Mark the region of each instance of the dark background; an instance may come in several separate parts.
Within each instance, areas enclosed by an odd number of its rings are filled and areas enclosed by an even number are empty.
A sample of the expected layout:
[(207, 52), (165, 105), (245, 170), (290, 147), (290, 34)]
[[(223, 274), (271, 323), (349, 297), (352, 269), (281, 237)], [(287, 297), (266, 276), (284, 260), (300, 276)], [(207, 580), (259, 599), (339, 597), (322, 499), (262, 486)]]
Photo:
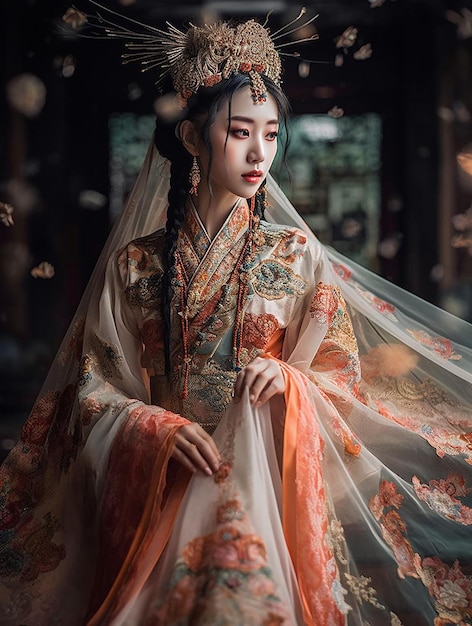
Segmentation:
[[(13, 227), (0, 226), (0, 437), (4, 451), (11, 445), (37, 394), (60, 341), (67, 328), (110, 227), (108, 204), (90, 211), (79, 203), (80, 190), (91, 189), (108, 196), (108, 118), (114, 112), (152, 113), (156, 96), (155, 75), (140, 73), (138, 65), (121, 65), (121, 44), (63, 34), (61, 18), (70, 3), (47, 0), (3, 0), (0, 9), (0, 201), (16, 204)], [(285, 63), (284, 86), (295, 113), (326, 113), (334, 104), (343, 107), (347, 115), (376, 111), (381, 116), (383, 133), (381, 183), (380, 240), (401, 232), (403, 242), (394, 258), (379, 258), (378, 271), (388, 279), (433, 302), (449, 308), (455, 306), (463, 317), (472, 319), (471, 257), (467, 248), (453, 248), (450, 241), (455, 232), (451, 217), (468, 209), (472, 188), (457, 168), (456, 155), (470, 144), (472, 127), (467, 113), (472, 110), (471, 38), (467, 29), (461, 34), (448, 11), (467, 17), (472, 6), (469, 0), (387, 0), (379, 8), (371, 8), (369, 0), (324, 0), (307, 2), (308, 14), (320, 13), (316, 23), (321, 39), (303, 47), (303, 57), (327, 62), (313, 65), (309, 79), (299, 78), (296, 60)], [(210, 13), (223, 17), (264, 17), (272, 6), (271, 30), (287, 22), (296, 5), (288, 0), (276, 2), (159, 2), (145, 0), (114, 2), (107, 0), (107, 5), (147, 23), (163, 26), (166, 19), (181, 27)], [(25, 116), (8, 103), (5, 88), (14, 77), (29, 72), (42, 79), (47, 91), (45, 105), (35, 117)], [(348, 55), (342, 67), (335, 67), (335, 39), (351, 24), (359, 28), (358, 43), (372, 43), (372, 58), (357, 63)], [(54, 265), (57, 274), (50, 280), (32, 278), (30, 269), (45, 259)], [(72, 76), (63, 71), (68, 58), (74, 69)], [(75, 4), (80, 10), (91, 11), (86, 1)]]

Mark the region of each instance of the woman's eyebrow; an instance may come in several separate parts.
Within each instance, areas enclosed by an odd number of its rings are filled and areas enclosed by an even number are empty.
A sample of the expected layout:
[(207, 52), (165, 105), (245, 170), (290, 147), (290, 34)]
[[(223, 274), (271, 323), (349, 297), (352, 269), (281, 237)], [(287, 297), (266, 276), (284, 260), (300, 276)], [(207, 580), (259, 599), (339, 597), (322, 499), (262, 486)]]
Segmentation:
[[(254, 124), (254, 119), (242, 116), (233, 116), (228, 120), (231, 121), (238, 121), (247, 123), (252, 124)], [(280, 120), (276, 119), (266, 121), (266, 125), (271, 125), (278, 124)]]

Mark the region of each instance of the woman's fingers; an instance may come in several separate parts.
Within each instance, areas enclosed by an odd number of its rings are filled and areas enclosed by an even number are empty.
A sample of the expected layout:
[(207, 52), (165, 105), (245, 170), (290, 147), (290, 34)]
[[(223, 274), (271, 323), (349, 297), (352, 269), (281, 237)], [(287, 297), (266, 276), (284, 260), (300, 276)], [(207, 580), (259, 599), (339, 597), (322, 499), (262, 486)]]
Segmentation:
[(254, 402), (257, 407), (262, 405), (276, 395), (283, 394), (285, 390), (285, 386), (282, 376), (281, 380), (274, 378), (270, 384), (266, 385), (261, 391)]
[(220, 462), (220, 456), (215, 443), (211, 437), (198, 424), (194, 423), (182, 427), (177, 433), (174, 444), (173, 458), (178, 461), (188, 469), (193, 472), (202, 471), (208, 475), (211, 475), (218, 470)]
[(249, 398), (251, 403), (257, 406), (261, 405), (268, 401), (272, 396), (283, 393), (285, 389), (285, 385), (282, 372), (280, 366), (274, 360), (258, 357), (241, 371), (236, 379), (234, 391), (234, 401), (238, 402), (242, 394), (242, 390), (247, 386), (249, 393)]

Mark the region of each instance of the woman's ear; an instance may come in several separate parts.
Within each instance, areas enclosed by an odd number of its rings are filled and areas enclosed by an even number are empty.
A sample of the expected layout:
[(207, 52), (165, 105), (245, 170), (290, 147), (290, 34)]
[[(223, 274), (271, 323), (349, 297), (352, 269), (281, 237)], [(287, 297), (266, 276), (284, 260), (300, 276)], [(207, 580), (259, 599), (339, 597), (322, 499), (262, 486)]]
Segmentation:
[(200, 138), (196, 127), (194, 123), (189, 120), (183, 120), (180, 124), (180, 138), (183, 145), (188, 151), (194, 157), (199, 155), (199, 142)]

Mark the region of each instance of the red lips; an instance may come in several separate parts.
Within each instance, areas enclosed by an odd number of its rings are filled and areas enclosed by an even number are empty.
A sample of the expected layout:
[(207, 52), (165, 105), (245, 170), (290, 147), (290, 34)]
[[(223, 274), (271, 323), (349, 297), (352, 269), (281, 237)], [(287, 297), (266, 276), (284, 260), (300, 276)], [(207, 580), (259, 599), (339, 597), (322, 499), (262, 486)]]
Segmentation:
[(249, 172), (243, 174), (242, 177), (247, 177), (251, 178), (256, 177), (261, 177), (263, 174), (264, 173), (260, 170), (253, 170)]
[(253, 171), (242, 174), (242, 176), (247, 183), (252, 184), (259, 184), (264, 173), (260, 170), (253, 170)]

